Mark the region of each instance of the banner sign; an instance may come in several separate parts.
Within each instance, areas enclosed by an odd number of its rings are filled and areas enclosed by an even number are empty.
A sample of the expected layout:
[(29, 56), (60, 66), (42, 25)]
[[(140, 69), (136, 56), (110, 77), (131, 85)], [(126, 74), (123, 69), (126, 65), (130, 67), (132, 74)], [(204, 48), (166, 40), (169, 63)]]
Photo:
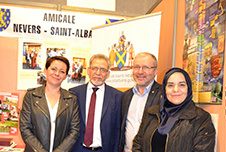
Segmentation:
[(186, 0), (185, 5), (185, 33), (184, 37), (183, 60), (183, 68), (188, 72), (190, 76), (192, 81), (194, 94), (194, 98), (193, 98), (196, 103), (222, 104), (223, 79), (224, 67), (223, 68), (225, 49), (225, 11), (226, 5), (225, 0), (211, 0), (207, 1), (199, 0), (194, 1), (192, 0)]
[(158, 58), (159, 42), (160, 29), (161, 17), (161, 13), (154, 13), (156, 14), (151, 14), (132, 19), (131, 19), (100, 27), (93, 27), (93, 35), (91, 47), (91, 54), (95, 54), (95, 52), (99, 52), (104, 54), (108, 56), (111, 62), (111, 66), (110, 71), (111, 72), (110, 77), (106, 81), (106, 83), (112, 86), (119, 88), (126, 88), (134, 86), (134, 82), (132, 78), (132, 71), (133, 61), (136, 54), (140, 52), (149, 52), (153, 54)]
[(78, 13), (73, 13), (54, 11), (35, 9), (28, 9), (24, 8), (10, 7), (0, 6), (1, 10), (1, 24), (0, 26), (1, 36), (14, 37), (35, 38), (44, 39), (42, 38), (49, 39), (54, 39), (59, 38), (62, 40), (66, 39), (73, 40), (84, 39), (88, 39), (92, 37), (92, 32), (91, 27), (100, 25), (105, 24), (105, 20), (109, 17), (97, 15), (90, 15)]
[(0, 6), (0, 36), (9, 37), (16, 37), (19, 39), (18, 52), (18, 89), (25, 90), (32, 87), (37, 87), (45, 82), (44, 68), (45, 62), (49, 57), (58, 55), (67, 57), (70, 61), (71, 66), (67, 80), (65, 80), (61, 86), (67, 89), (76, 85), (85, 83), (87, 61), (90, 57), (90, 42), (92, 38), (92, 32), (91, 27), (105, 24), (107, 21), (111, 20), (118, 21), (124, 18), (112, 17), (100, 15), (92, 15), (88, 14), (54, 11), (39, 9), (32, 9), (13, 7)]

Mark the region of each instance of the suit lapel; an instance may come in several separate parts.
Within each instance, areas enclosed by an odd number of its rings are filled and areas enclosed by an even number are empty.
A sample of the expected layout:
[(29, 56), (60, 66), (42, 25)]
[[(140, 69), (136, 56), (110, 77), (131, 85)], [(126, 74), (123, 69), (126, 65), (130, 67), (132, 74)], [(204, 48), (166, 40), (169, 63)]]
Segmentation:
[(133, 95), (133, 93), (132, 89), (129, 90), (130, 92), (123, 97), (121, 102), (125, 102), (120, 105), (122, 105), (121, 108), (122, 108), (121, 111), (121, 122), (123, 130), (120, 131), (125, 132), (126, 121), (129, 108)]
[(123, 106), (121, 107), (125, 109), (122, 110), (122, 118), (126, 118), (129, 108), (129, 106), (131, 102), (133, 95), (133, 91), (131, 88), (130, 91), (128, 95), (124, 97), (126, 98), (121, 101), (126, 103), (122, 103)]
[(86, 97), (88, 84), (81, 86), (81, 88), (79, 92), (78, 90), (78, 94), (76, 94), (78, 98), (79, 105), (81, 110), (80, 111), (81, 116), (80, 116), (85, 124), (86, 122)]
[(103, 117), (106, 112), (108, 108), (109, 103), (111, 102), (111, 98), (109, 97), (111, 97), (111, 93), (107, 85), (105, 83), (105, 89), (104, 98), (102, 112), (101, 118), (103, 118)]
[(159, 89), (159, 87), (158, 87), (156, 82), (154, 81), (153, 85), (149, 93), (147, 101), (145, 107), (145, 109), (151, 106), (152, 106), (153, 102), (154, 99)]

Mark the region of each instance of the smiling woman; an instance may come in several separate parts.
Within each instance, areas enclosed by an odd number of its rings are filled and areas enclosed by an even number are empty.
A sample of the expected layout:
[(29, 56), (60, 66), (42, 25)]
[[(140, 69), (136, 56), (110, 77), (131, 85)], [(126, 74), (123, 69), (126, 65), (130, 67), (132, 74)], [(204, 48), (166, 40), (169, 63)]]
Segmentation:
[[(60, 87), (62, 82), (67, 78), (68, 71), (69, 67), (69, 62), (66, 62), (69, 60), (55, 60), (56, 57), (52, 57), (47, 60), (47, 65), (44, 70), (44, 72), (46, 76), (47, 82), (47, 86), (50, 85), (56, 85), (56, 87)], [(47, 88), (46, 92), (48, 90)]]
[(172, 103), (177, 105), (178, 104), (182, 103), (185, 99), (187, 96), (188, 88), (184, 75), (182, 73), (176, 72), (177, 73), (173, 73), (169, 78), (165, 89), (166, 89), (166, 95), (168, 100)]
[(25, 95), (23, 100), (23, 104), (22, 109), (20, 114), (19, 125), (21, 133), (22, 138), (26, 145), (25, 152), (34, 151), (50, 152), (55, 151), (71, 151), (79, 137), (80, 126), (80, 122), (78, 110), (78, 105), (76, 95), (62, 88), (61, 87), (61, 83), (66, 79), (69, 69), (69, 62), (67, 58), (60, 56), (55, 56), (49, 58), (46, 63), (44, 71), (46, 75), (46, 80), (47, 80), (45, 85), (37, 88), (29, 89)]
[(162, 98), (159, 105), (151, 107), (146, 109), (141, 123), (140, 128), (133, 142), (133, 152), (147, 151), (156, 152), (170, 152), (181, 151), (179, 152), (204, 151), (213, 152), (215, 143), (215, 129), (212, 122), (210, 114), (202, 109), (196, 106), (192, 100), (192, 87), (191, 80), (187, 72), (179, 68), (171, 68), (165, 75), (163, 82)]

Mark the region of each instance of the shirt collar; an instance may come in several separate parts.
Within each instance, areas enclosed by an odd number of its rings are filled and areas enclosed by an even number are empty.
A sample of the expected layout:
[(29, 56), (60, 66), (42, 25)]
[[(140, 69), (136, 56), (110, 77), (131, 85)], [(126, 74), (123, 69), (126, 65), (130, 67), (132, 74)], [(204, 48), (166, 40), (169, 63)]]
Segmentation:
[[(88, 90), (91, 90), (92, 88), (96, 88), (95, 87), (90, 81), (88, 84)], [(101, 85), (96, 87), (100, 89), (99, 90), (103, 91), (102, 90), (104, 89), (105, 85), (105, 83), (104, 83)]]
[[(143, 95), (142, 96), (146, 94), (147, 93), (149, 93), (153, 85), (154, 81), (152, 81), (145, 89)], [(133, 89), (133, 93), (139, 95), (140, 97), (140, 94), (138, 90), (138, 85), (136, 84)]]

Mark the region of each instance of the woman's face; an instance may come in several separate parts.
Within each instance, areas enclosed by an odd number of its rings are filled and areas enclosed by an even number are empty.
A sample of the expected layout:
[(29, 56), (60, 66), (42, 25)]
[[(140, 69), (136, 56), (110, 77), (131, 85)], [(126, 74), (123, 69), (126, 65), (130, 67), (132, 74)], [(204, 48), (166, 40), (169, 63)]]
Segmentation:
[(188, 88), (185, 78), (183, 74), (179, 72), (176, 72), (174, 73), (170, 76), (168, 80), (165, 88), (166, 94), (167, 99), (172, 103), (177, 105), (181, 103), (185, 100), (187, 96)]
[(44, 72), (46, 76), (47, 82), (48, 84), (60, 86), (64, 79), (65, 80), (67, 77), (66, 71), (67, 69), (67, 65), (63, 62), (59, 60), (54, 60), (50, 65), (47, 70), (45, 67)]

